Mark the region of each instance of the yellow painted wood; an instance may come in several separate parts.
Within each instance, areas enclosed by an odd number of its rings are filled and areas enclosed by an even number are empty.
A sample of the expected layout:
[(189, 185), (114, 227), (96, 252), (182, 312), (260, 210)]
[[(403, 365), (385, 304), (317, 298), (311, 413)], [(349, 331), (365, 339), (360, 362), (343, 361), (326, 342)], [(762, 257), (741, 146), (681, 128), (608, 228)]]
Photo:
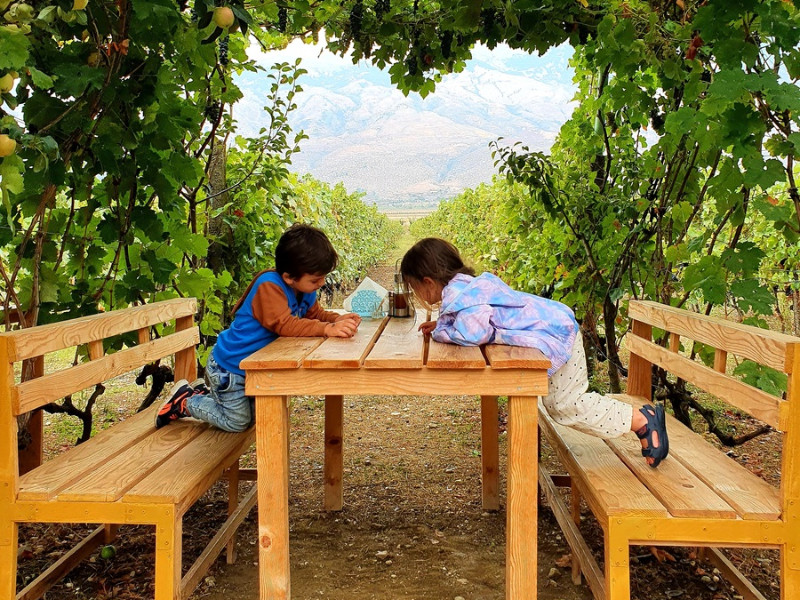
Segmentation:
[(560, 460), (579, 487), (587, 503), (597, 516), (615, 515), (645, 515), (653, 517), (668, 517), (668, 511), (626, 467), (602, 439), (587, 435), (554, 422), (542, 405), (539, 415), (540, 428), (558, 454)]
[(550, 362), (539, 349), (514, 346), (493, 344), (485, 346), (486, 357), (489, 363), (493, 369), (516, 369), (520, 368), (527, 369), (548, 369), (550, 366)]
[(288, 413), (286, 409), (287, 398), (283, 396), (260, 396), (255, 399), (256, 413), (257, 462), (258, 474), (258, 512), (259, 516), (258, 539), (259, 561), (259, 599), (264, 600), (287, 600), (290, 596), (288, 489), (289, 463), (288, 451), (289, 429)]
[(675, 354), (653, 343), (631, 336), (627, 341), (632, 354), (644, 357), (664, 368), (669, 372), (691, 382), (698, 387), (739, 408), (776, 428), (779, 426), (779, 399), (769, 394), (681, 355)]
[(0, 499), (0, 566), (0, 598), (13, 598), (16, 591), (18, 543), (18, 524), (12, 520), (8, 504)]
[[(781, 479), (781, 487), (784, 511), (793, 518), (793, 526), (800, 532), (800, 340), (792, 348), (792, 359), (787, 370), (789, 376), (786, 394), (788, 409), (785, 419), (786, 426), (783, 443)], [(794, 560), (800, 565), (800, 556)], [(800, 546), (796, 549), (800, 554)]]
[(329, 338), (307, 355), (303, 361), (304, 368), (359, 368), (388, 320), (389, 319), (377, 319), (363, 320), (360, 325), (356, 334), (350, 338)]
[(481, 396), (481, 453), (482, 475), (482, 506), (484, 510), (497, 511), (500, 507), (499, 486), (499, 451), (498, 410), (498, 398), (494, 396)]
[(182, 517), (172, 508), (164, 511), (164, 515), (160, 522), (156, 524), (155, 563), (155, 600), (183, 600), (180, 595), (181, 570), (182, 562)]
[[(10, 392), (15, 381), (12, 361), (9, 355), (8, 340), (0, 336), (0, 509), (12, 501), (18, 489), (18, 480), (17, 419), (18, 410)], [(0, 511), (1, 515), (5, 511)]]
[(246, 371), (256, 369), (296, 369), (302, 366), (304, 359), (325, 340), (320, 337), (298, 338), (280, 337), (249, 357), (240, 362), (240, 368)]
[(0, 337), (4, 337), (10, 341), (9, 356), (12, 362), (46, 354), (50, 352), (84, 344), (153, 325), (170, 321), (179, 317), (195, 314), (197, 309), (196, 298), (178, 298), (130, 308), (73, 319), (59, 323), (54, 323), (10, 332), (0, 333)]
[(160, 520), (166, 507), (158, 504), (127, 504), (120, 502), (63, 502), (53, 501), (37, 502), (17, 502), (9, 505), (9, 518), (19, 522), (52, 523), (93, 523), (104, 524), (108, 523), (153, 525)]
[(751, 547), (778, 548), (784, 543), (787, 530), (784, 523), (777, 521), (767, 522), (723, 519), (719, 520), (682, 518), (657, 518), (617, 515), (609, 518), (603, 527), (616, 529), (633, 545), (728, 547)]
[(421, 332), (417, 331), (417, 323), (412, 319), (390, 318), (383, 331), (364, 361), (364, 367), (374, 369), (419, 369), (423, 368), (424, 346), (424, 338)]
[(16, 388), (20, 413), (24, 413), (61, 398), (117, 376), (131, 371), (157, 359), (174, 354), (182, 349), (193, 348), (199, 341), (199, 330), (195, 327), (188, 330), (178, 332), (133, 348), (129, 348), (84, 364), (73, 366), (39, 378), (19, 384)]
[(132, 416), (97, 434), (84, 443), (56, 456), (31, 473), (26, 474), (20, 478), (18, 499), (22, 501), (47, 500), (52, 499), (61, 491), (99, 468), (100, 466), (152, 434), (154, 430), (154, 419), (158, 407), (153, 407), (147, 410)]
[[(734, 508), (741, 518), (749, 520), (775, 520), (781, 517), (780, 491), (739, 464), (706, 442), (702, 437), (688, 429), (668, 413), (667, 422), (670, 444), (670, 455), (662, 465), (673, 459), (679, 461), (697, 477)], [(644, 402), (630, 396), (616, 396), (638, 407)]]
[[(130, 489), (156, 470), (160, 465), (173, 459), (183, 447), (210, 427), (204, 423), (181, 420), (173, 423), (154, 432), (126, 450), (97, 465), (94, 470), (83, 474), (81, 478), (58, 493), (58, 500), (64, 502), (84, 501), (89, 502), (113, 502), (120, 499)], [(179, 479), (192, 476), (176, 469), (172, 471), (172, 478)], [(169, 481), (163, 481), (164, 486), (168, 485)]]
[(513, 396), (509, 396), (509, 425), (506, 538), (506, 598), (516, 600), (536, 600), (537, 594), (538, 459), (537, 440), (538, 405), (536, 397)]
[(795, 337), (718, 318), (694, 313), (655, 302), (632, 300), (629, 304), (629, 317), (633, 320), (645, 322), (651, 325), (689, 338), (785, 372), (787, 364), (787, 346), (798, 342)]
[(476, 346), (461, 346), (454, 344), (446, 344), (437, 342), (431, 339), (429, 343), (426, 366), (430, 368), (471, 369), (481, 369), (486, 368), (487, 364), (482, 352), (480, 348)]
[(342, 509), (343, 503), (343, 407), (344, 396), (340, 395), (330, 395), (325, 397), (324, 433), (325, 437), (324, 466), (324, 511), (338, 511)]
[(631, 434), (619, 438), (606, 441), (628, 468), (674, 517), (717, 518), (733, 519), (737, 517), (736, 511), (711, 488), (698, 478), (679, 461), (667, 458), (655, 470), (649, 466), (641, 454), (641, 445), (638, 439)]
[[(255, 430), (252, 428), (240, 433), (227, 432), (195, 422), (185, 420), (180, 423), (199, 430), (198, 434), (183, 442), (177, 451), (172, 451), (171, 444), (166, 448), (164, 443), (159, 444), (168, 458), (127, 490), (122, 498), (122, 502), (174, 504), (180, 510), (187, 509), (216, 481), (222, 476), (224, 470), (232, 464), (238, 464), (238, 457), (248, 449), (255, 440)], [(174, 423), (158, 432), (173, 428)], [(209, 460), (209, 456), (214, 456), (216, 460)]]
[(247, 395), (368, 395), (372, 394), (395, 395), (450, 395), (467, 393), (481, 395), (509, 395), (514, 394), (547, 395), (547, 376), (545, 371), (529, 370), (498, 370), (490, 369), (460, 370), (416, 368), (402, 369), (339, 369), (301, 369), (297, 371), (272, 371), (248, 370), (245, 386)]

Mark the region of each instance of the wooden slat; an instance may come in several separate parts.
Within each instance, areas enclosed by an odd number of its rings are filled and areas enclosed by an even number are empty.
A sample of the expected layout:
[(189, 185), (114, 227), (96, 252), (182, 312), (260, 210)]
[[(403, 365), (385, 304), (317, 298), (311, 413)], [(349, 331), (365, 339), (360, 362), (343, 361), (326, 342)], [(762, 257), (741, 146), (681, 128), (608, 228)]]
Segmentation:
[(453, 344), (446, 344), (437, 342), (431, 339), (429, 345), (426, 366), (430, 368), (446, 368), (469, 369), (477, 369), (486, 367), (486, 361), (480, 348), (476, 346), (461, 346)]
[(547, 369), (551, 366), (550, 362), (539, 349), (493, 344), (485, 347), (486, 356), (489, 363), (493, 369), (520, 368)]
[(117, 423), (113, 427), (100, 432), (82, 444), (76, 446), (46, 462), (35, 470), (20, 477), (19, 501), (44, 501), (52, 499), (61, 491), (95, 470), (101, 465), (131, 446), (136, 444), (154, 431), (154, 419), (158, 407), (153, 407)]
[[(664, 464), (673, 459), (680, 461), (689, 470), (728, 503), (744, 520), (775, 520), (781, 517), (781, 503), (779, 490), (750, 472), (741, 465), (715, 448), (672, 416), (667, 413), (667, 423), (670, 445), (670, 456)], [(619, 394), (617, 398), (633, 404), (638, 409), (643, 403), (641, 399)]]
[(199, 331), (197, 326), (183, 331), (177, 332), (153, 341), (117, 352), (80, 365), (73, 366), (18, 385), (12, 392), (12, 401), (16, 397), (16, 414), (24, 413), (61, 398), (140, 367), (157, 359), (174, 354), (182, 349), (191, 348), (199, 342)]
[(364, 361), (364, 367), (378, 369), (415, 369), (423, 367), (424, 345), (423, 334), (417, 330), (416, 320), (408, 319), (390, 318), (381, 335)]
[(776, 428), (780, 427), (780, 406), (781, 400), (767, 393), (689, 359), (681, 355), (673, 353), (653, 343), (636, 336), (630, 336), (627, 341), (631, 355), (637, 355), (661, 366), (671, 373), (690, 382), (698, 387), (739, 408), (766, 423)]
[[(196, 421), (185, 420), (178, 423), (193, 426), (197, 433), (189, 441), (185, 441), (177, 451), (170, 453), (171, 445), (165, 452), (170, 454), (169, 459), (160, 463), (143, 478), (125, 492), (121, 501), (135, 503), (166, 503), (178, 505), (179, 509), (190, 503), (222, 475), (222, 471), (228, 467), (232, 457), (238, 457), (244, 449), (254, 442), (255, 432), (254, 427), (242, 433), (231, 433), (212, 427), (204, 427)], [(167, 430), (174, 427), (177, 423), (172, 423), (160, 431)], [(181, 431), (182, 436), (188, 435)]]
[(388, 320), (389, 319), (367, 319), (362, 321), (356, 334), (350, 338), (341, 338), (335, 337), (327, 339), (307, 356), (303, 362), (303, 368), (359, 368), (369, 351)]
[(298, 338), (280, 337), (260, 350), (259, 350), (240, 362), (240, 368), (245, 370), (252, 369), (296, 369), (302, 366), (304, 359), (326, 339), (319, 337)]
[(546, 395), (548, 382), (546, 370), (502, 369), (471, 369), (467, 370), (415, 368), (401, 369), (363, 369), (301, 369), (297, 371), (279, 370), (267, 372), (256, 370), (248, 370), (245, 385), (246, 394), (255, 396), (286, 395), (443, 395), (462, 395), (466, 393), (477, 395)]
[(0, 334), (0, 336), (8, 338), (10, 346), (10, 357), (14, 362), (62, 349), (84, 344), (153, 325), (170, 321), (179, 317), (196, 314), (197, 306), (196, 298), (177, 298), (169, 300), (69, 320)]
[[(165, 462), (171, 462), (174, 454), (210, 426), (196, 421), (180, 420), (158, 430), (154, 428), (152, 434), (146, 437), (130, 448), (99, 465), (91, 473), (85, 473), (83, 477), (59, 493), (56, 497), (57, 501), (74, 502), (116, 502), (126, 492)], [(183, 475), (177, 468), (172, 470), (171, 476), (179, 480)], [(205, 458), (215, 455), (209, 452)]]
[[(652, 364), (640, 356), (631, 352), (629, 360), (629, 371), (627, 387), (629, 393), (649, 399), (652, 399)], [(633, 321), (631, 327), (632, 329), (630, 339), (651, 341), (652, 337), (652, 327), (645, 323), (638, 321)]]
[(734, 519), (737, 515), (734, 509), (681, 463), (668, 457), (655, 469), (648, 466), (645, 459), (641, 454), (641, 445), (638, 439), (630, 434), (619, 438), (608, 440), (608, 444), (638, 478), (674, 517), (703, 518), (717, 519), (722, 518)]
[(693, 313), (655, 302), (643, 301), (631, 301), (629, 305), (629, 318), (642, 321), (657, 327), (755, 361), (786, 373), (793, 354), (800, 345), (796, 337), (737, 323), (723, 319)]
[(562, 463), (569, 472), (573, 481), (578, 484), (582, 493), (596, 515), (609, 516), (618, 515), (666, 518), (670, 515), (668, 511), (626, 467), (602, 439), (584, 434), (570, 428), (559, 425), (550, 418), (543, 406), (539, 405), (539, 426), (556, 450)]

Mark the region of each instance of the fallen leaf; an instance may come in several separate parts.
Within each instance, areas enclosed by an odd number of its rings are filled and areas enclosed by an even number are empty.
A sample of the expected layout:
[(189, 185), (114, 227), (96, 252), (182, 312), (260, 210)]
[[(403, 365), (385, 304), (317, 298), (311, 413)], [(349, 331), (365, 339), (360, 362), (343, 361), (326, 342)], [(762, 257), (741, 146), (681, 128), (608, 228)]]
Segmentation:
[(560, 567), (565, 568), (571, 567), (572, 563), (572, 557), (571, 553), (569, 553), (564, 555), (560, 558), (555, 561), (556, 566)]

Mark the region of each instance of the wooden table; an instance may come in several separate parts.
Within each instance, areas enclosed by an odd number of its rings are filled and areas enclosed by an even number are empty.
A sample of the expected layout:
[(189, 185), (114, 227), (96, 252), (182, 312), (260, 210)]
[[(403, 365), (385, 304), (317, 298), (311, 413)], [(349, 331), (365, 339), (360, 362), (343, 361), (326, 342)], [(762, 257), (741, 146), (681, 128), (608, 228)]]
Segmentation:
[(290, 599), (289, 534), (289, 395), (325, 395), (325, 421), (324, 508), (338, 511), (342, 506), (343, 438), (343, 395), (477, 395), (481, 397), (482, 424), (482, 497), (485, 510), (499, 509), (497, 396), (509, 396), (507, 498), (506, 599), (511, 600), (534, 600), (537, 596), (537, 424), (537, 397), (546, 394), (548, 360), (537, 350), (506, 346), (462, 347), (425, 340), (411, 319), (364, 320), (354, 338), (280, 338), (240, 363), (246, 374), (246, 393), (256, 397), (256, 417), (259, 536), (259, 587), (261, 600)]

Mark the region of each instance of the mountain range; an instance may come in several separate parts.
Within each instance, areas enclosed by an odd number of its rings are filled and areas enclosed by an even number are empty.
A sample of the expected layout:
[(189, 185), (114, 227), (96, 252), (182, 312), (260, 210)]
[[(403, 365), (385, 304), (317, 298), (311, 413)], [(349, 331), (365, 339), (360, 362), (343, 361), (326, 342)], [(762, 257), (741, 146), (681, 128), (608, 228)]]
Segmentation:
[[(308, 71), (299, 81), (304, 90), (295, 97), (298, 108), (289, 115), (294, 131), (303, 130), (310, 138), (301, 142), (301, 152), (294, 155), (292, 169), (332, 184), (342, 181), (350, 192), (358, 191), (382, 210), (433, 209), (439, 201), (490, 180), (496, 172), (489, 143), (503, 137), (502, 144), (521, 142), (533, 150), (548, 150), (573, 108), (571, 100), (575, 92), (569, 60), (572, 48), (563, 45), (540, 57), (502, 47), (491, 51), (478, 46), (463, 72), (446, 75), (433, 93), (424, 99), (413, 92), (406, 97), (390, 83), (389, 74), (363, 61), (357, 64), (316, 47), (294, 43), (284, 50), (260, 54), (256, 59), (262, 66), (303, 57), (302, 67)], [(268, 118), (262, 109), (271, 82), (262, 73), (247, 73), (236, 79), (245, 96), (235, 107), (240, 133), (253, 136)]]

